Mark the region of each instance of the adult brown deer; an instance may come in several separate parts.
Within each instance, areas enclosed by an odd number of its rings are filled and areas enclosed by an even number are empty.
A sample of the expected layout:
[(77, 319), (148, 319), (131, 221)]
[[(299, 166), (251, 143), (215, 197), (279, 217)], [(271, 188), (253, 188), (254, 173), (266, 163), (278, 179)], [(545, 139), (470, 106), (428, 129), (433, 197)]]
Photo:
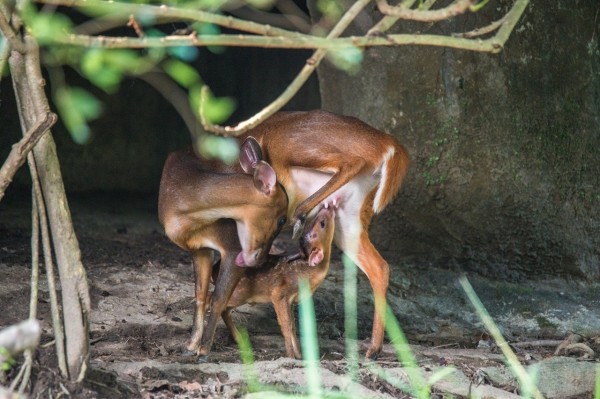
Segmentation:
[[(203, 333), (206, 301), (214, 260), (214, 251), (219, 252), (225, 269), (231, 269), (231, 273), (225, 275), (231, 282), (216, 282), (223, 287), (236, 283), (243, 270), (240, 266), (257, 266), (264, 262), (274, 239), (285, 223), (288, 203), (286, 194), (281, 185), (277, 183), (275, 172), (268, 163), (261, 161), (252, 152), (260, 149), (253, 143), (246, 143), (241, 147), (240, 164), (247, 173), (235, 173), (242, 170), (219, 163), (198, 158), (191, 149), (181, 150), (170, 154), (165, 163), (160, 183), (158, 207), (159, 219), (169, 239), (192, 255), (195, 273), (195, 295), (196, 303), (192, 336), (187, 347), (189, 351), (196, 351)], [(215, 223), (224, 218), (233, 220), (236, 228), (235, 237), (237, 244), (234, 248), (224, 247), (214, 238)]]
[[(284, 340), (287, 357), (301, 359), (300, 348), (297, 337), (295, 320), (292, 308), (293, 304), (298, 302), (299, 288), (299, 279), (307, 279), (312, 294), (320, 286), (327, 274), (329, 269), (332, 242), (334, 231), (334, 208), (330, 206), (320, 210), (315, 217), (307, 222), (305, 229), (300, 239), (300, 249), (302, 254), (292, 258), (270, 255), (264, 265), (258, 268), (236, 268), (242, 271), (242, 275), (230, 296), (224, 310), (220, 313), (232, 337), (239, 341), (239, 333), (234, 324), (230, 314), (233, 309), (247, 303), (273, 303)], [(222, 241), (224, 247), (234, 248), (240, 245), (236, 242), (235, 229), (235, 224), (223, 219), (214, 235)], [(202, 340), (203, 344), (201, 351), (205, 348), (209, 348), (212, 341), (212, 330), (207, 328), (206, 334)], [(212, 276), (216, 279), (219, 274), (219, 267), (214, 267)], [(211, 309), (211, 315), (208, 322), (219, 315)]]
[(262, 150), (263, 159), (273, 167), (280, 183), (284, 186), (289, 198), (288, 218), (294, 226), (295, 235), (300, 231), (308, 215), (324, 202), (337, 205), (334, 241), (339, 248), (355, 262), (368, 278), (374, 293), (375, 309), (371, 342), (366, 354), (369, 358), (377, 357), (382, 348), (384, 333), (383, 317), (389, 280), (389, 266), (369, 240), (368, 228), (373, 215), (381, 211), (392, 199), (399, 189), (409, 167), (409, 157), (405, 148), (392, 136), (380, 131), (353, 117), (341, 116), (323, 111), (285, 112), (276, 114), (240, 138), (246, 143), (256, 141)]

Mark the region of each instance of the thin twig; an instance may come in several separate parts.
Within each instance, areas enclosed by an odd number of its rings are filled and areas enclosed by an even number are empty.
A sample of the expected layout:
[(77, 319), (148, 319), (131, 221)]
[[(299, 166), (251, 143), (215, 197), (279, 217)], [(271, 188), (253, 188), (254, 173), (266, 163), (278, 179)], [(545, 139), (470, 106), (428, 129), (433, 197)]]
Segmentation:
[(471, 38), (485, 35), (494, 31), (501, 27), (506, 20), (506, 15), (500, 19), (491, 23), (488, 25), (471, 31), (458, 34), (458, 36), (466, 38)]
[[(37, 307), (39, 288), (39, 216), (35, 196), (35, 192), (32, 188), (32, 235), (31, 240), (32, 262), (32, 267), (30, 288), (31, 292), (30, 296), (29, 319), (35, 320), (37, 316)], [(33, 349), (28, 349), (25, 353), (25, 361), (22, 367), (25, 368), (22, 380), (19, 387), (19, 393), (23, 394), (30, 379), (31, 371), (33, 364)]]
[(143, 37), (145, 36), (144, 32), (142, 28), (135, 18), (134, 14), (130, 15), (129, 20), (127, 24), (128, 27), (132, 27), (134, 30), (138, 37)]
[(377, 6), (380, 12), (385, 15), (395, 16), (401, 19), (423, 22), (432, 22), (444, 20), (464, 13), (466, 11), (472, 6), (474, 0), (458, 0), (443, 8), (432, 10), (410, 9), (403, 7), (390, 6), (386, 0), (377, 0)]
[(0, 202), (5, 194), (5, 191), (17, 171), (24, 164), (27, 155), (43, 135), (56, 123), (57, 119), (56, 114), (48, 112), (39, 120), (35, 124), (18, 143), (15, 144), (6, 160), (0, 169)]
[[(391, 28), (400, 18), (395, 16), (385, 15), (382, 19), (367, 32), (367, 36), (377, 35), (385, 32)], [(416, 0), (405, 0), (396, 7), (408, 9), (413, 6)]]
[(496, 47), (498, 53), (501, 50), (508, 39), (512, 31), (520, 19), (526, 8), (530, 0), (516, 0), (512, 7), (505, 16), (505, 20), (495, 36), (489, 40), (492, 40), (492, 45)]
[(4, 13), (0, 12), (0, 31), (9, 43), (9, 45), (12, 49), (17, 51), (24, 54), (27, 50), (26, 44), (22, 42), (20, 38), (15, 32), (8, 21)]

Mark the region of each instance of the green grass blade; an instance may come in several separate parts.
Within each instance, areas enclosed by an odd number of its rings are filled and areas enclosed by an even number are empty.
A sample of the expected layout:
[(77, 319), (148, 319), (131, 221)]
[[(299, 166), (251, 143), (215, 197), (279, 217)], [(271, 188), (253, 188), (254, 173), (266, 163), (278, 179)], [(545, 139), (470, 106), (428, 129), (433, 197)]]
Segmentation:
[(462, 276), (459, 281), (467, 296), (473, 305), (478, 315), (486, 328), (504, 355), (507, 360), (508, 365), (512, 372), (519, 380), (521, 388), (524, 393), (530, 393), (534, 398), (539, 399), (544, 398), (535, 385), (533, 378), (529, 375), (524, 367), (520, 363), (517, 357), (510, 347), (480, 300), (466, 277)]
[(320, 362), (318, 342), (316, 330), (316, 321), (312, 296), (308, 280), (302, 279), (299, 282), (299, 311), (302, 351), (306, 372), (309, 397), (320, 397), (321, 393), (320, 368)]
[(398, 359), (402, 362), (406, 369), (410, 382), (412, 394), (421, 399), (429, 398), (429, 388), (422, 374), (415, 357), (411, 350), (405, 335), (402, 330), (398, 322), (389, 305), (386, 305), (385, 328), (392, 344), (395, 348)]
[(600, 399), (600, 365), (599, 363), (596, 367), (596, 378), (595, 382), (594, 399)]
[(353, 381), (357, 380), (358, 371), (359, 349), (358, 347), (357, 332), (357, 266), (345, 255), (343, 255), (344, 273), (344, 310), (345, 314), (344, 323), (345, 333), (346, 355), (348, 363), (348, 370), (347, 375)]
[(254, 365), (255, 359), (247, 330), (243, 328), (239, 328), (240, 338), (238, 342), (238, 346), (240, 351), (240, 355), (244, 368), (245, 378), (248, 386), (249, 392), (256, 392), (264, 389), (263, 388), (258, 379)]
[[(379, 365), (375, 363), (371, 363), (367, 365), (370, 372), (376, 376), (399, 389), (404, 392), (414, 397), (421, 398), (417, 389), (413, 385), (406, 382), (395, 376), (393, 376), (385, 369)], [(426, 396), (427, 399), (430, 397)]]

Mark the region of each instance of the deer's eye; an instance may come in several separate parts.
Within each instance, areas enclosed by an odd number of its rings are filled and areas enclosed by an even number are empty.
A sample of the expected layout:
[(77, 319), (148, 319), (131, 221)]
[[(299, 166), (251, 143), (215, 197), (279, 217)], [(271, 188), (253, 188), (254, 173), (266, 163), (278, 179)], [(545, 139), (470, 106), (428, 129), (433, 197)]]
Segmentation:
[(320, 221), (320, 224), (321, 228), (325, 228), (326, 224), (325, 220), (321, 220), (323, 221)]
[(278, 227), (280, 228), (284, 226), (287, 220), (288, 219), (284, 216), (282, 217), (278, 220)]

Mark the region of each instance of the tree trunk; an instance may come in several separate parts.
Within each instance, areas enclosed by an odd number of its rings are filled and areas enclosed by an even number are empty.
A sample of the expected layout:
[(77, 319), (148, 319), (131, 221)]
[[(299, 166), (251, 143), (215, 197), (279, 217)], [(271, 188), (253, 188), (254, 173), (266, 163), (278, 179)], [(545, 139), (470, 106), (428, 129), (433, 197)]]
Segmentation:
[[(82, 379), (86, 371), (89, 353), (88, 331), (89, 333), (88, 318), (90, 307), (89, 291), (85, 270), (82, 264), (78, 241), (74, 231), (66, 197), (53, 137), (50, 132), (42, 137), (33, 150), (37, 165), (50, 227), (61, 284), (63, 320), (65, 328), (65, 342), (69, 377), (72, 381)], [(10, 67), (21, 120), (22, 131), (26, 132), (35, 122), (50, 110), (44, 90), (45, 83), (40, 70), (39, 50), (31, 38), (26, 38), (30, 49), (24, 54), (13, 51), (10, 58)]]

